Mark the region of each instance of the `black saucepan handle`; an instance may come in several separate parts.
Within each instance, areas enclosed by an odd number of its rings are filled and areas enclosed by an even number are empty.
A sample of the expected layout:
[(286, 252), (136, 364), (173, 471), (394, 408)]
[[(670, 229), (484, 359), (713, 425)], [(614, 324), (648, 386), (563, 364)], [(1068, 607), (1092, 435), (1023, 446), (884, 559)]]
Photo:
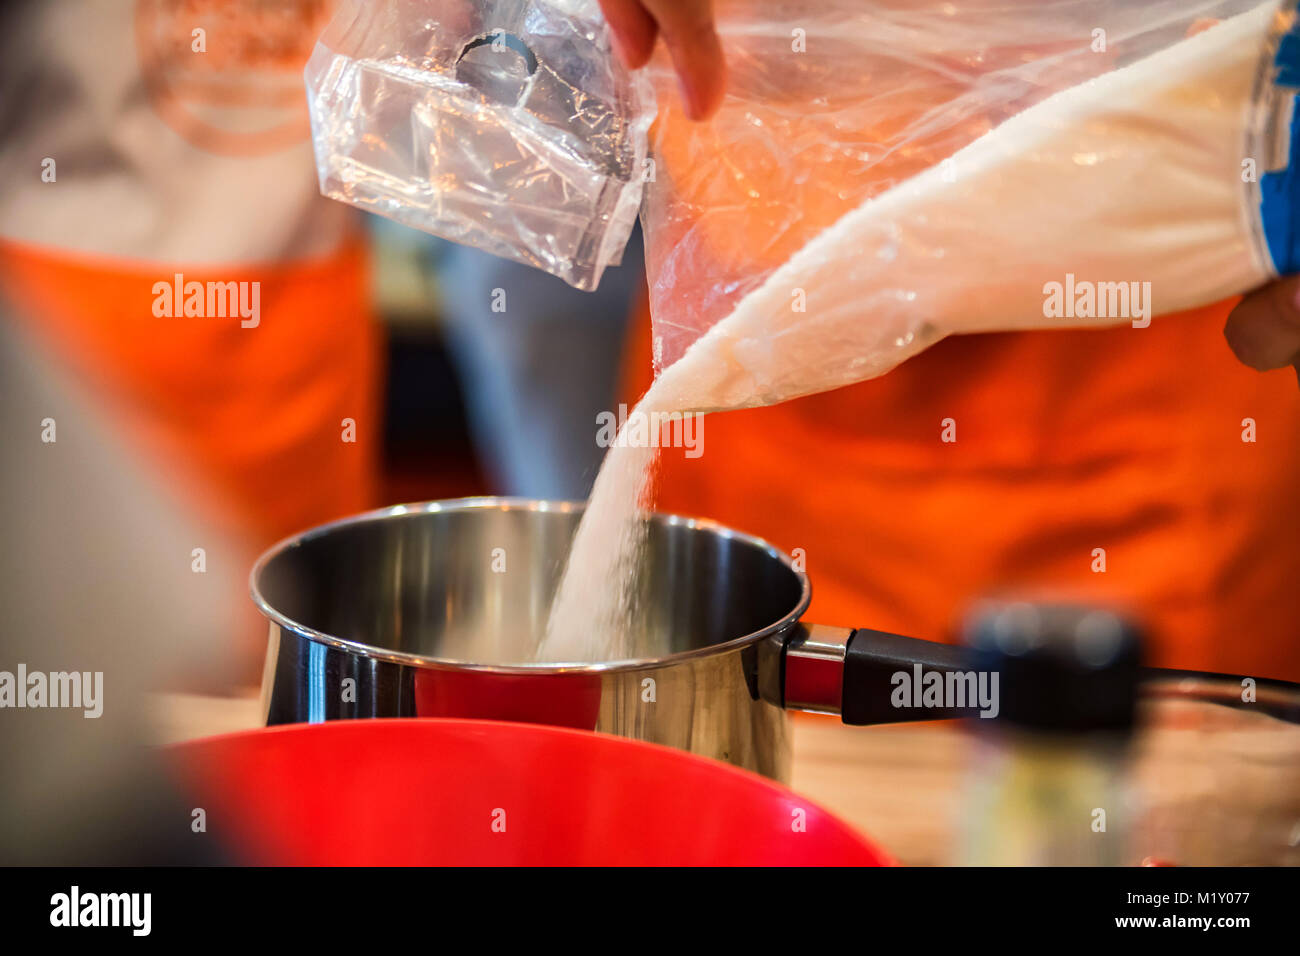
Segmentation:
[[(975, 673), (971, 661), (973, 656), (966, 647), (938, 643), (859, 627), (853, 631), (847, 644), (844, 665), (841, 714), (844, 724), (863, 725), (977, 716), (981, 711), (988, 712), (988, 705), (980, 707), (980, 675)], [(927, 685), (938, 682), (949, 683), (961, 689), (965, 706), (940, 707), (930, 692), (932, 705), (927, 707)], [(988, 684), (985, 674), (986, 701)]]
[[(974, 652), (964, 646), (939, 643), (866, 628), (852, 629), (800, 624), (784, 640), (780, 656), (779, 681), (782, 705), (791, 709), (840, 715), (847, 725), (867, 725), (992, 715), (993, 702), (987, 673), (982, 689)], [(1274, 679), (1199, 671), (1146, 667), (1141, 669), (1143, 696), (1176, 697), (1254, 710), (1293, 723), (1300, 723), (1300, 684)], [(926, 694), (927, 685), (939, 680), (959, 694)], [(1254, 692), (1249, 700), (1243, 700), (1242, 688), (1248, 680)], [(938, 706), (937, 700), (964, 701), (964, 706)]]

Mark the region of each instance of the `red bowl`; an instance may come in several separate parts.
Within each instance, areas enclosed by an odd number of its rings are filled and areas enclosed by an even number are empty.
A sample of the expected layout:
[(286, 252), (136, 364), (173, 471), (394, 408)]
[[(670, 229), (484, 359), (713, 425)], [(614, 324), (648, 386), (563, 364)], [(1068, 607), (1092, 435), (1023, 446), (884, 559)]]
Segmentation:
[(825, 810), (760, 776), (673, 749), (590, 732), (497, 721), (426, 719), (377, 719), (283, 726), (205, 739), (169, 748), (185, 782), (207, 812), (208, 828), (227, 827), (233, 852), (249, 863), (279, 865), (889, 865), (890, 859)]

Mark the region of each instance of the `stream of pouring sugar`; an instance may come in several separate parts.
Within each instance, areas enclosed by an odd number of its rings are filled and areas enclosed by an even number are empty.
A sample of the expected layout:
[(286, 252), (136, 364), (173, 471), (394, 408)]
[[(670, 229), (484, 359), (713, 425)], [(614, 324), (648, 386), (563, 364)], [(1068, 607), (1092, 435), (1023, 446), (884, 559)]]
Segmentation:
[(603, 460), (573, 542), (548, 620), (545, 637), (536, 649), (535, 660), (550, 662), (583, 663), (625, 659), (642, 655), (651, 649), (637, 646), (638, 587), (645, 543), (648, 535), (647, 512), (651, 510), (654, 474), (659, 448), (655, 441), (629, 440), (628, 430), (637, 420), (655, 422), (656, 416), (687, 411), (701, 414), (712, 406), (709, 394), (701, 394), (698, 383), (709, 378), (705, 372), (727, 362), (737, 334), (736, 323), (723, 321), (695, 342), (679, 360), (662, 372), (630, 414)]
[[(549, 616), (546, 635), (535, 656), (540, 661), (579, 663), (623, 659), (634, 656), (636, 597), (640, 562), (647, 533), (646, 512), (650, 510), (654, 468), (658, 450), (652, 443), (627, 443), (625, 423), (599, 469), (586, 509), (572, 543), (565, 569)], [(627, 419), (649, 411), (661, 390), (653, 386)]]
[(723, 322), (696, 341), (678, 361), (664, 370), (628, 416), (603, 461), (575, 536), (548, 620), (546, 634), (536, 651), (536, 661), (578, 663), (610, 661), (642, 656), (653, 649), (638, 645), (638, 597), (655, 469), (659, 449), (657, 441), (634, 439), (627, 433), (636, 421), (654, 423), (660, 415), (689, 411), (702, 414), (709, 406), (694, 385), (706, 370), (723, 362), (731, 349), (734, 323)]

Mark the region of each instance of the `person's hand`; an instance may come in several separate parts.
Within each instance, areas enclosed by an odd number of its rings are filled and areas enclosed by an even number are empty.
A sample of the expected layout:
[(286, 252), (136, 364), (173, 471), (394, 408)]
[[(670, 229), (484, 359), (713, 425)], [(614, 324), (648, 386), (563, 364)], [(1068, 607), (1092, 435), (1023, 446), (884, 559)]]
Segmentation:
[(1263, 371), (1293, 365), (1300, 377), (1300, 276), (1292, 276), (1274, 282), (1246, 295), (1229, 315), (1224, 333), (1229, 345), (1239, 360), (1251, 367)]
[(599, 0), (620, 54), (630, 69), (637, 69), (649, 62), (657, 38), (662, 35), (678, 76), (687, 115), (692, 120), (704, 120), (716, 111), (723, 99), (726, 75), (725, 64), (713, 17), (713, 0)]
[[(1256, 370), (1265, 371), (1293, 365), (1300, 377), (1300, 276), (1276, 281), (1247, 294), (1229, 314), (1224, 331), (1229, 346), (1240, 361)], [(1189, 36), (1216, 25), (1220, 20), (1201, 18), (1196, 21), (1188, 31)]]

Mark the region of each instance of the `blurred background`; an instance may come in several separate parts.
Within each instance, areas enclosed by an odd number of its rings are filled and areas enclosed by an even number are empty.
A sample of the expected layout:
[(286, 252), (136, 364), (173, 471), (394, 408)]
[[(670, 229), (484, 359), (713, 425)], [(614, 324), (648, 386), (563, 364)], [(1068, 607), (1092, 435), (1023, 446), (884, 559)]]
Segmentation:
[[(624, 350), (634, 309), (644, 307), (645, 281), (639, 232), (634, 234), (621, 266), (610, 270), (596, 293), (578, 292), (553, 276), (372, 217), (368, 223), (374, 253), (372, 263), (377, 310), (388, 335), (387, 375), (381, 467), (381, 499), (389, 503), (476, 494), (500, 494), (559, 499), (586, 498), (604, 450), (595, 444), (596, 415), (617, 406)], [(493, 289), (505, 292), (505, 312), (492, 311)]]

